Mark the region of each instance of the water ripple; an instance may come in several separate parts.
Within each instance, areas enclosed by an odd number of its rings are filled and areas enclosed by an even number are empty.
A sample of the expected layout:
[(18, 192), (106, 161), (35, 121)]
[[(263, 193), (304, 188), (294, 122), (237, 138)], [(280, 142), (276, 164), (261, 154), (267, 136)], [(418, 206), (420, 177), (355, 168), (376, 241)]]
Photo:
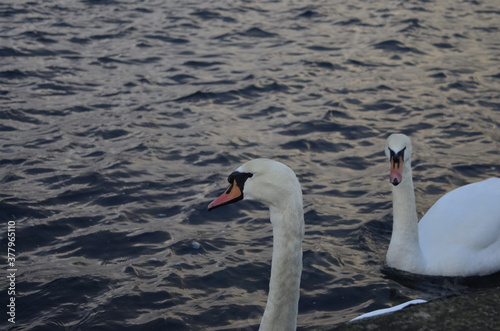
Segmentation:
[[(312, 4), (281, 2), (228, 2), (223, 6), (181, 1), (130, 2), (112, 0), (9, 2), (0, 5), (0, 97), (3, 106), (0, 115), (0, 218), (16, 222), (16, 303), (16, 324), (25, 330), (142, 329), (191, 330), (256, 329), (263, 311), (268, 287), (272, 242), (268, 211), (259, 204), (244, 201), (208, 213), (205, 206), (225, 189), (227, 175), (250, 158), (267, 157), (283, 161), (296, 171), (304, 190), (306, 229), (298, 324), (300, 330), (320, 328), (341, 323), (371, 310), (389, 307), (413, 298), (430, 299), (443, 295), (476, 291), (469, 283), (413, 279), (383, 269), (385, 253), (391, 233), (391, 198), (383, 146), (389, 133), (402, 131), (412, 136), (415, 152), (413, 161), (418, 213), (423, 214), (440, 196), (454, 187), (498, 175), (500, 79), (497, 41), (499, 10), (495, 0), (454, 3), (453, 8), (440, 2), (405, 2), (317, 1)], [(6, 232), (0, 234), (3, 248), (7, 244)], [(1, 329), (14, 329), (3, 320)]]

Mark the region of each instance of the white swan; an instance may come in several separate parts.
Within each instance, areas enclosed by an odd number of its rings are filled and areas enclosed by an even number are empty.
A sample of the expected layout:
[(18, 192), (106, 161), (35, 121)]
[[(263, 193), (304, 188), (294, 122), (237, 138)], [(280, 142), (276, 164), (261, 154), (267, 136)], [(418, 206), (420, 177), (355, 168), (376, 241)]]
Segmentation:
[(256, 159), (246, 163), (240, 167), (228, 177), (229, 187), (221, 196), (208, 205), (208, 210), (244, 199), (258, 201), (267, 205), (270, 210), (270, 218), (273, 228), (273, 249), (268, 299), (259, 330), (295, 330), (296, 326), (300, 291), (300, 282), (302, 267), (302, 251), (301, 244), (304, 233), (304, 220), (302, 194), (300, 184), (294, 172), (284, 164), (267, 159)]
[(393, 134), (387, 140), (385, 152), (391, 164), (390, 179), (393, 196), (393, 230), (386, 258), (387, 266), (417, 274), (441, 276), (462, 276), (487, 275), (500, 270), (500, 178), (493, 178), (460, 187), (446, 194), (433, 205), (418, 223), (411, 167), (412, 144), (409, 138), (402, 134)]

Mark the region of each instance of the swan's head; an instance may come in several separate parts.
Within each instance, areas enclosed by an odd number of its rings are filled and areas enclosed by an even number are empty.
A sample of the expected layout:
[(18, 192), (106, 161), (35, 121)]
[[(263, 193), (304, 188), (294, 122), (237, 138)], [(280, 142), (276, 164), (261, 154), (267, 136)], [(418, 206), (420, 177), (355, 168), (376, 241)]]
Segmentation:
[(389, 161), (391, 166), (390, 175), (390, 182), (395, 186), (401, 183), (403, 179), (403, 167), (405, 163), (410, 164), (410, 159), (412, 152), (412, 146), (409, 137), (403, 134), (393, 134), (388, 137), (385, 149), (385, 153)]
[(270, 206), (280, 207), (282, 203), (289, 200), (292, 195), (298, 203), (302, 204), (302, 199), (300, 185), (294, 172), (287, 166), (279, 162), (267, 159), (256, 159), (248, 162), (241, 166), (228, 176), (229, 186), (222, 195), (209, 204), (208, 211), (218, 207), (245, 199), (258, 201)]

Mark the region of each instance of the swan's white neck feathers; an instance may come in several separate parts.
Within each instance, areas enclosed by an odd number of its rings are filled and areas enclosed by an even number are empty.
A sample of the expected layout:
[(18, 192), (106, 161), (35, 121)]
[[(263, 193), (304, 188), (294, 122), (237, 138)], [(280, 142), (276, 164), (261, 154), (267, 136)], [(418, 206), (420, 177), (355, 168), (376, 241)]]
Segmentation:
[(269, 287), (269, 293), (265, 311), (261, 323), (259, 330), (295, 330), (298, 310), (298, 304), (300, 292), (300, 280), (302, 268), (302, 252), (301, 243), (304, 233), (304, 227), (302, 205), (294, 204), (285, 209), (270, 208), (271, 216), (271, 221), (273, 225), (273, 250), (270, 282)]
[(419, 268), (424, 262), (422, 258), (422, 253), (420, 249), (418, 227), (418, 219), (415, 200), (414, 189), (412, 178), (411, 161), (409, 160), (405, 162), (403, 170), (403, 181), (397, 186), (392, 185), (393, 201), (393, 231), (386, 258), (389, 266), (415, 273), (420, 272)]

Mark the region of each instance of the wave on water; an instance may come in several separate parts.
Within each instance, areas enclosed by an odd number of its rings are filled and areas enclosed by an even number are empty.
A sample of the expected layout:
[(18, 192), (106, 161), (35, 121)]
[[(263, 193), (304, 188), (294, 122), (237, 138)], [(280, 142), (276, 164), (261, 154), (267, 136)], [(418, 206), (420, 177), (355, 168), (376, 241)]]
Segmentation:
[(498, 52), (498, 4), (493, 0), (457, 3), (452, 7), (443, 2), (353, 1), (300, 3), (251, 1), (222, 3), (96, 0), (71, 2), (53, 0), (41, 2), (7, 2), (0, 4), (0, 98), (3, 106), (0, 115), (0, 217), (6, 225), (0, 237), (2, 252), (7, 253), (10, 232), (15, 231), (15, 296), (0, 290), (1, 303), (15, 298), (15, 325), (4, 317), (0, 322), (2, 330), (131, 330), (154, 329), (179, 330), (256, 330), (267, 300), (273, 234), (268, 212), (262, 205), (246, 201), (207, 213), (207, 204), (227, 187), (226, 176), (248, 159), (265, 157), (284, 162), (296, 172), (303, 188), (306, 222), (298, 329), (305, 330), (336, 325), (372, 310), (390, 307), (411, 299), (425, 299), (477, 291), (476, 285), (458, 280), (416, 279), (384, 270), (385, 254), (392, 230), (392, 202), (383, 147), (388, 134), (401, 131), (411, 136), (415, 151), (413, 162), (418, 212), (421, 216), (442, 194), (456, 187), (498, 175), (500, 80)]

